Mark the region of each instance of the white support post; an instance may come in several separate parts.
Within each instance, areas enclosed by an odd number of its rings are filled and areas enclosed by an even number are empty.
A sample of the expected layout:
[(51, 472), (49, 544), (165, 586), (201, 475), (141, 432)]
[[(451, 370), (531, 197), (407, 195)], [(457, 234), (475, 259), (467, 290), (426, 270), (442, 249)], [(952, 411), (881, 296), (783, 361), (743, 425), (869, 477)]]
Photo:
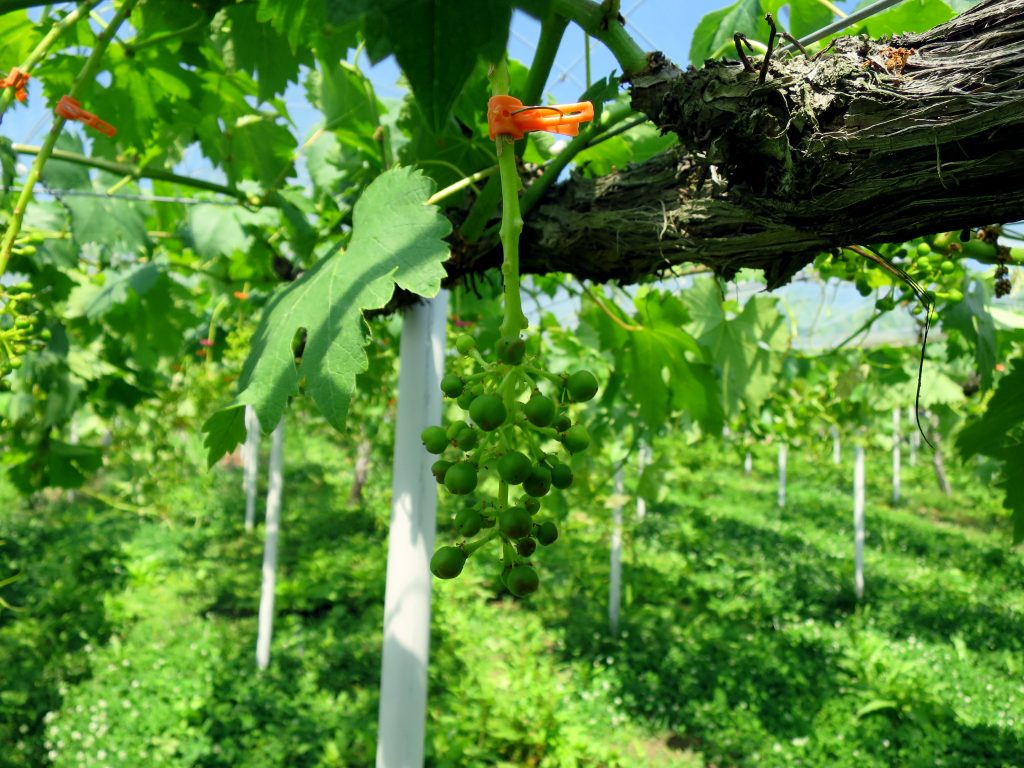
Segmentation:
[[(641, 443), (638, 450), (638, 478), (641, 477), (650, 460), (650, 447), (645, 443)], [(643, 521), (646, 514), (646, 501), (638, 492), (636, 502), (636, 517), (637, 521)]]
[(854, 546), (855, 574), (854, 579), (856, 596), (858, 601), (862, 600), (864, 593), (864, 555), (865, 521), (864, 509), (865, 501), (865, 474), (864, 451), (863, 447), (858, 445), (855, 449), (854, 476)]
[(838, 427), (834, 426), (831, 429), (831, 434), (833, 443), (832, 448), (832, 463), (837, 466), (841, 464), (841, 448), (840, 435)]
[[(609, 596), (608, 601), (609, 628), (613, 636), (618, 634), (621, 599), (621, 551), (623, 510), (621, 503), (616, 503), (613, 508), (610, 562)], [(621, 497), (624, 491), (624, 470), (620, 466), (614, 477), (614, 495)]]
[(909, 449), (908, 462), (910, 467), (916, 467), (917, 463), (917, 451), (919, 447), (920, 434), (917, 425), (917, 412), (916, 407), (908, 407), (908, 421), (910, 425), (909, 438)]
[(899, 503), (900, 499), (901, 471), (901, 410), (895, 407), (892, 412), (893, 430), (892, 461), (892, 500), (893, 504)]
[(266, 511), (264, 554), (262, 569), (262, 581), (258, 620), (258, 631), (256, 651), (257, 665), (260, 670), (266, 670), (269, 664), (274, 615), (274, 606), (281, 506), (283, 485), (283, 452), (284, 416), (272, 432), (268, 473), (269, 475)]
[(245, 405), (245, 414), (246, 439), (242, 449), (243, 477), (243, 491), (246, 498), (246, 502), (244, 523), (246, 532), (252, 532), (254, 528), (255, 509), (257, 489), (260, 434), (260, 425), (254, 408), (249, 405)]
[(429, 468), (431, 462), (419, 439), (423, 428), (440, 422), (441, 412), (440, 378), (443, 374), (448, 293), (442, 290), (435, 299), (412, 306), (404, 315), (400, 347), (400, 364), (393, 474), (393, 486), (385, 594), (382, 663), (376, 768), (421, 768), (424, 757), (432, 577), (429, 568), (436, 527), (437, 489)]
[(778, 506), (784, 509), (786, 502), (786, 480), (788, 453), (788, 446), (785, 442), (780, 442), (778, 448)]
[(748, 449), (746, 452), (744, 460), (744, 474), (749, 477), (752, 473), (752, 452)]

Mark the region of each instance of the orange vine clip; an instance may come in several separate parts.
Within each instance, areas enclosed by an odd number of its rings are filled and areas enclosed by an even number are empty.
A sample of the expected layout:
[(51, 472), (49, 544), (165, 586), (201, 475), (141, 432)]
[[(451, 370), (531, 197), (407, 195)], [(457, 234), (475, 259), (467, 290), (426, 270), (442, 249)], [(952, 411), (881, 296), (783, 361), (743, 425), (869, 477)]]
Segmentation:
[(94, 114), (82, 109), (78, 101), (66, 95), (61, 97), (55, 109), (55, 113), (59, 116), (69, 120), (77, 120), (110, 137), (114, 136), (117, 129)]
[(524, 106), (520, 100), (512, 96), (501, 95), (490, 97), (488, 104), (488, 125), (489, 135), (492, 140), (501, 134), (509, 135), (518, 140), (528, 131), (544, 131), (573, 136), (578, 135), (578, 124), (594, 120), (594, 112), (592, 103), (588, 101), (571, 104), (547, 106)]
[(25, 85), (30, 77), (29, 73), (18, 67), (13, 67), (3, 79), (0, 79), (0, 87), (5, 88), (15, 88), (15, 98), (20, 102), (25, 102), (27, 95)]

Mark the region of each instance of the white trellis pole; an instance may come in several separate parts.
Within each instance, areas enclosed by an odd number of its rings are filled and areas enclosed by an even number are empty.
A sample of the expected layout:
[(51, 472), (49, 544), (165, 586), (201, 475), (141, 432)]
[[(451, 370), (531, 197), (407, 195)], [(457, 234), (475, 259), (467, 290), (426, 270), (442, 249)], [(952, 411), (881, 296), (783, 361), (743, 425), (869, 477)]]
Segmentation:
[[(645, 443), (641, 443), (638, 450), (638, 478), (641, 477), (646, 467), (650, 460), (650, 447)], [(646, 501), (638, 492), (636, 502), (636, 517), (637, 521), (643, 521), (646, 514)]]
[(431, 607), (431, 576), (429, 564), (433, 548), (436, 522), (437, 488), (429, 469), (430, 461), (420, 442), (421, 430), (441, 420), (440, 380), (443, 373), (448, 295), (443, 290), (435, 299), (412, 306), (404, 315), (400, 347), (400, 367), (393, 474), (393, 488), (385, 594), (382, 663), (376, 768), (419, 768), (423, 765), (427, 695), (427, 672)]
[[(612, 635), (618, 635), (619, 620), (621, 601), (621, 554), (622, 532), (622, 504), (617, 501), (613, 507), (613, 511), (610, 560), (610, 571), (608, 604), (609, 626)], [(614, 477), (614, 494), (621, 498), (624, 491), (624, 469), (620, 466)]]
[(786, 502), (786, 480), (788, 453), (788, 446), (785, 442), (780, 442), (778, 448), (778, 506), (784, 509)]
[(892, 412), (893, 430), (892, 461), (892, 501), (894, 505), (900, 501), (901, 469), (901, 410), (895, 407)]
[(750, 449), (747, 449), (745, 454), (744, 463), (744, 474), (749, 477), (752, 473), (752, 469), (753, 465), (752, 460), (752, 453)]
[(864, 556), (865, 522), (864, 508), (865, 500), (865, 476), (864, 449), (859, 444), (855, 449), (854, 476), (854, 544), (855, 574), (854, 579), (856, 596), (858, 601), (863, 600), (864, 590)]
[(269, 474), (266, 510), (264, 554), (262, 569), (262, 581), (258, 620), (258, 631), (256, 651), (257, 665), (260, 670), (266, 670), (269, 664), (274, 615), (274, 605), (280, 524), (280, 518), (283, 484), (283, 453), (284, 417), (282, 417), (272, 434), (268, 473)]
[(832, 463), (838, 466), (841, 462), (841, 450), (840, 435), (838, 427), (832, 425), (831, 434), (833, 443), (832, 446)]
[(243, 477), (243, 489), (246, 499), (245, 517), (244, 522), (246, 532), (252, 532), (254, 527), (255, 510), (257, 489), (260, 436), (260, 425), (254, 409), (251, 405), (245, 405), (245, 416), (246, 439), (242, 449)]

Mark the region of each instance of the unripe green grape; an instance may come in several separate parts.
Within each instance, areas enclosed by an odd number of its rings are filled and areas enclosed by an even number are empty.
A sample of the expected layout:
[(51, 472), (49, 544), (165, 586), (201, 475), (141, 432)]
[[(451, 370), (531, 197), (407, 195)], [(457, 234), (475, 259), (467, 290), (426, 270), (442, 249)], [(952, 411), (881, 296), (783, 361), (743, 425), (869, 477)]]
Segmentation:
[(449, 444), (449, 439), (445, 429), (440, 426), (430, 426), (423, 430), (421, 434), (421, 439), (426, 450), (432, 454), (442, 454)]
[(554, 419), (556, 411), (556, 407), (554, 401), (543, 395), (539, 394), (535, 394), (523, 405), (523, 412), (528, 421), (532, 424), (538, 427), (546, 427), (550, 425)]
[(573, 474), (569, 465), (564, 463), (557, 463), (551, 469), (551, 482), (554, 487), (561, 490), (569, 488), (573, 482)]
[(596, 395), (599, 385), (597, 380), (593, 373), (587, 370), (581, 370), (570, 375), (566, 383), (566, 388), (570, 399), (576, 402), (586, 402), (592, 399)]
[(504, 482), (513, 485), (519, 485), (531, 475), (532, 464), (529, 458), (519, 451), (511, 451), (500, 458), (497, 463), (497, 468), (499, 475)]
[(457, 399), (458, 406), (464, 410), (469, 410), (470, 407), (476, 396), (471, 392), (467, 390), (462, 393)]
[(463, 430), (469, 428), (469, 424), (462, 420), (457, 420), (448, 425), (446, 430), (446, 434), (449, 440), (455, 440), (462, 431)]
[(465, 537), (471, 537), (476, 535), (480, 530), (482, 526), (482, 516), (475, 509), (462, 509), (456, 516), (456, 527), (460, 534)]
[(13, 356), (8, 359), (8, 367), (13, 370), (17, 370), (21, 368), (23, 364), (23, 361), (21, 357)]
[(496, 345), (496, 352), (499, 360), (504, 363), (514, 365), (521, 363), (525, 355), (526, 349), (525, 342), (517, 336), (506, 336), (499, 339)]
[(536, 537), (541, 545), (548, 546), (555, 542), (558, 537), (558, 529), (554, 522), (548, 521), (544, 521), (538, 525)]
[(925, 256), (922, 256), (917, 259), (915, 263), (916, 267), (922, 271), (928, 271), (931, 267), (931, 263), (929, 258)]
[(464, 383), (458, 375), (450, 373), (441, 378), (440, 388), (446, 397), (453, 398), (457, 398), (462, 394), (464, 387)]
[(464, 356), (468, 356), (476, 346), (474, 338), (467, 334), (460, 334), (457, 338), (455, 344), (459, 353)]
[(505, 580), (506, 586), (512, 594), (518, 597), (523, 597), (535, 591), (539, 585), (539, 578), (535, 570), (532, 567), (520, 565), (512, 568)]
[(930, 245), (926, 242), (920, 242), (916, 247), (917, 254), (920, 256), (926, 256), (931, 253), (932, 249)]
[(468, 426), (460, 431), (456, 439), (458, 447), (464, 451), (469, 451), (476, 447), (479, 435), (477, 431)]
[(516, 547), (518, 554), (523, 557), (529, 557), (536, 551), (537, 545), (537, 541), (529, 536), (521, 539), (517, 542)]
[(941, 262), (940, 267), (940, 271), (944, 274), (951, 274), (956, 271), (956, 265), (952, 260), (946, 260)]
[(500, 513), (498, 520), (499, 530), (506, 536), (512, 539), (519, 539), (528, 536), (532, 530), (532, 518), (525, 508), (517, 506), (512, 506)]
[(441, 459), (434, 462), (431, 467), (431, 471), (438, 484), (443, 484), (447, 471), (454, 463), (443, 459)]
[(572, 454), (580, 453), (588, 447), (590, 443), (590, 436), (585, 426), (581, 424), (576, 424), (566, 431), (562, 437), (562, 442), (567, 451)]
[(469, 462), (457, 462), (449, 467), (444, 476), (444, 483), (449, 492), (458, 495), (470, 494), (477, 486), (478, 478), (476, 466)]
[(523, 505), (531, 515), (535, 515), (540, 509), (541, 505), (538, 499), (531, 497), (529, 497), (523, 501)]
[(890, 311), (894, 309), (896, 305), (896, 303), (894, 299), (890, 297), (884, 297), (877, 300), (875, 304), (876, 309), (880, 311)]
[(545, 495), (549, 492), (551, 484), (551, 472), (545, 467), (538, 465), (533, 468), (529, 477), (523, 483), (523, 490), (530, 496), (535, 497), (541, 497)]
[(49, 328), (45, 328), (40, 331), (39, 336), (43, 341), (48, 341), (52, 338), (52, 334)]
[(445, 546), (438, 549), (432, 557), (430, 565), (431, 572), (437, 577), (443, 579), (449, 579), (457, 577), (463, 570), (467, 557), (464, 551), (457, 547), (451, 546)]
[(567, 413), (562, 412), (556, 419), (553, 426), (559, 432), (566, 432), (571, 426), (571, 420)]
[(504, 423), (507, 417), (507, 411), (501, 399), (495, 395), (484, 394), (475, 398), (470, 406), (469, 411), (471, 417), (478, 426), (485, 431), (491, 431), (496, 429)]

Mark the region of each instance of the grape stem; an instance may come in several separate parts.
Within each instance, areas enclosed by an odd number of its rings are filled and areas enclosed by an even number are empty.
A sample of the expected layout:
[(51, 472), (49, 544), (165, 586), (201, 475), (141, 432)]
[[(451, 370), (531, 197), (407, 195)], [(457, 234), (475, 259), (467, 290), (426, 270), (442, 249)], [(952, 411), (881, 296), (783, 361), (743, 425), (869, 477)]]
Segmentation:
[[(503, 134), (496, 137), (496, 150), (501, 181), (502, 203), (502, 217), (499, 234), (503, 250), (502, 272), (504, 285), (504, 320), (500, 329), (503, 336), (517, 336), (528, 324), (522, 310), (519, 282), (519, 239), (523, 226), (519, 200), (519, 193), (522, 187), (518, 171), (514, 149), (514, 140), (511, 136)], [(492, 95), (508, 95), (510, 78), (507, 62), (503, 58), (493, 69), (491, 75)]]
[(474, 542), (468, 544), (464, 544), (462, 548), (467, 557), (471, 556), (475, 552), (483, 546), (494, 537), (498, 532), (497, 524), (488, 531), (488, 532)]

